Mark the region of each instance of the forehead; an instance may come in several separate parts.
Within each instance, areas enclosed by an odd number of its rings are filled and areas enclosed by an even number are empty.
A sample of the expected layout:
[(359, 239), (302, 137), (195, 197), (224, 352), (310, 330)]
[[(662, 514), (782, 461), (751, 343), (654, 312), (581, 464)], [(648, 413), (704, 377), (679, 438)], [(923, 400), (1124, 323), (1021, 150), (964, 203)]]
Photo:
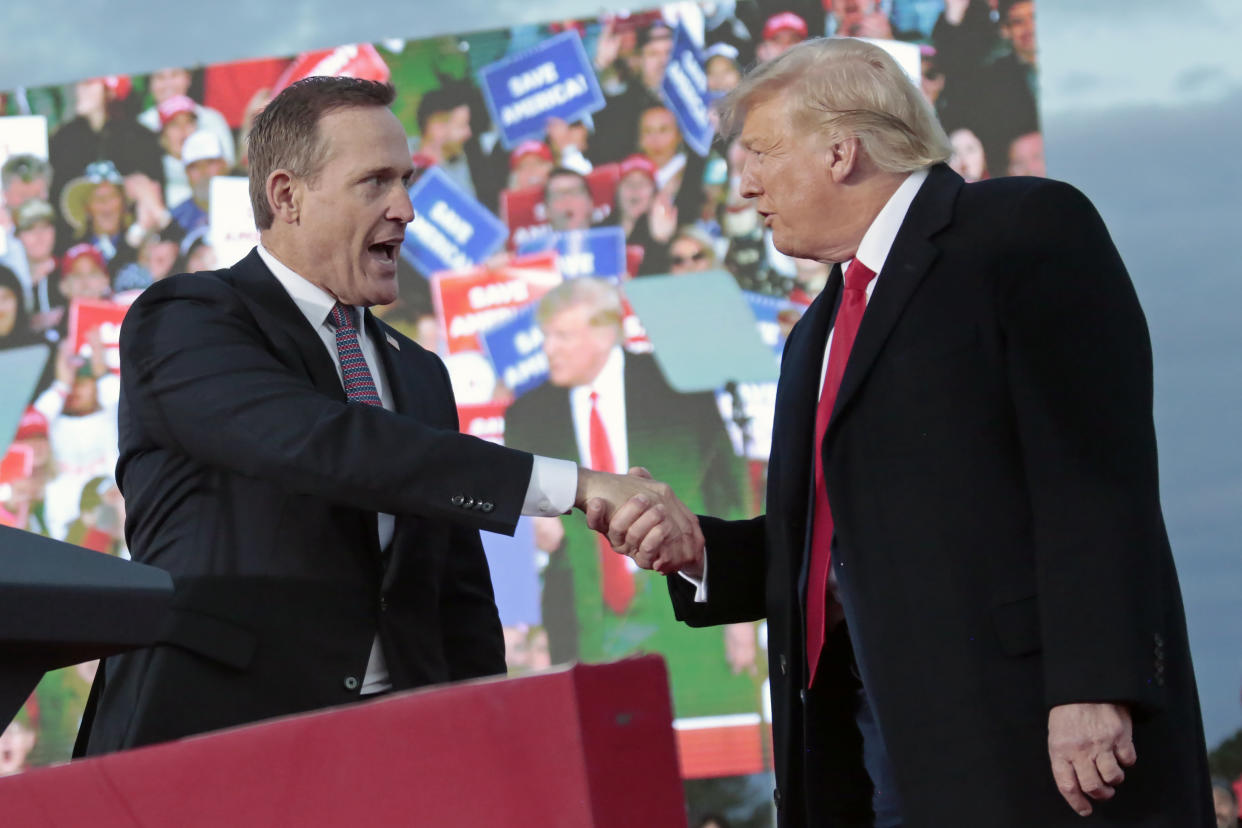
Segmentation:
[(789, 131), (789, 121), (782, 97), (776, 96), (759, 101), (749, 108), (744, 119), (739, 141), (744, 148), (750, 150), (762, 149), (786, 136)]
[(413, 168), (404, 131), (399, 121), (386, 107), (369, 106), (336, 109), (322, 116), (318, 125), (320, 136), (325, 148), (328, 163), (354, 168), (391, 167), (405, 171)]
[(674, 121), (673, 115), (668, 109), (661, 107), (656, 107), (645, 111), (642, 115), (640, 124), (644, 127), (662, 127), (672, 125)]
[(552, 177), (547, 183), (547, 190), (549, 195), (588, 194), (588, 189), (584, 181), (575, 175), (560, 174)]

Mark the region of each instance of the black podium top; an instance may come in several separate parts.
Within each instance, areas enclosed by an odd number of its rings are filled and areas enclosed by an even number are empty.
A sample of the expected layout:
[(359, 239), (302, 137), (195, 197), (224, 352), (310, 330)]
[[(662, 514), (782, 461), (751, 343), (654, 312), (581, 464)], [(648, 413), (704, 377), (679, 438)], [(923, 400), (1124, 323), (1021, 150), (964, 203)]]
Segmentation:
[(45, 671), (144, 646), (155, 642), (172, 600), (173, 581), (167, 572), (12, 528), (0, 527), (0, 730), (9, 722)]

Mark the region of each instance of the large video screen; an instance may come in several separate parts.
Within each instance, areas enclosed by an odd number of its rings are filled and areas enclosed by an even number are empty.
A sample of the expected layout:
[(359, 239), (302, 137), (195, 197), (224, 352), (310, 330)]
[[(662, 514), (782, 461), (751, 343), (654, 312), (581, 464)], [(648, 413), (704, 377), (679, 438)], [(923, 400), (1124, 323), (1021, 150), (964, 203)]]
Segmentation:
[[(465, 432), (531, 451), (616, 470), (642, 464), (698, 511), (734, 519), (762, 512), (774, 388), (768, 377), (694, 386), (695, 355), (762, 351), (774, 377), (785, 335), (828, 280), (829, 265), (781, 255), (739, 186), (738, 147), (717, 135), (710, 104), (735, 86), (745, 71), (809, 37), (864, 36), (888, 50), (930, 101), (952, 141), (951, 165), (967, 179), (1045, 173), (1037, 112), (1036, 38), (1031, 0), (740, 0), (735, 3), (679, 3), (652, 10), (426, 39), (352, 44), (307, 53), (196, 67), (154, 67), (148, 75), (100, 77), (0, 94), (0, 347), (7, 355), (0, 392), (0, 523), (125, 557), (124, 500), (115, 482), (118, 335), (129, 303), (149, 285), (174, 273), (228, 267), (258, 242), (248, 198), (246, 136), (254, 116), (278, 90), (304, 76), (334, 74), (391, 81), (417, 175), (410, 192), (416, 213), (403, 249), (399, 301), (375, 312), (446, 361)], [(736, 825), (761, 812), (771, 786), (757, 783), (772, 767), (767, 723), (765, 627), (761, 622), (694, 631), (675, 623), (662, 576), (628, 568), (597, 542), (580, 517), (523, 519), (515, 538), (484, 534), (513, 675), (571, 661), (605, 661), (655, 651), (669, 662), (681, 763), (694, 811), (728, 810)], [(86, 664), (50, 673), (0, 739), (0, 775), (67, 759), (96, 665)], [(543, 297), (574, 280), (584, 280), (578, 303), (620, 304), (619, 325), (600, 336), (597, 318)], [(622, 390), (623, 402), (601, 412), (608, 445), (593, 444), (586, 390), (604, 382)]]

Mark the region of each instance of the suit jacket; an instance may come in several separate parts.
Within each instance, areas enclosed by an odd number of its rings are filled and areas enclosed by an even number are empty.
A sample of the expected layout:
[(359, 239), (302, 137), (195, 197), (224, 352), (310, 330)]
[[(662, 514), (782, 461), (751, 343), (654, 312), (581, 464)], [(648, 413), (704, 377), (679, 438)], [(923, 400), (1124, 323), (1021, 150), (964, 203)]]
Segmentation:
[[(1133, 286), (1101, 220), (1086, 198), (1066, 184), (1014, 177), (969, 184), (942, 164), (934, 168), (909, 209), (864, 315), (821, 449), (835, 526), (833, 566), (847, 600), (848, 631), (894, 767), (906, 827), (1080, 825), (1055, 788), (1046, 748), (1048, 710), (1067, 702), (1114, 701), (1131, 706), (1139, 760), (1111, 803), (1097, 803), (1094, 825), (1203, 826), (1212, 824), (1204, 745), (1181, 600), (1158, 497), (1149, 338)], [(768, 617), (780, 824), (827, 824), (806, 815), (842, 809), (861, 770), (858, 734), (846, 705), (828, 732), (805, 734), (800, 695), (806, 675), (802, 582), (812, 501), (813, 425), (825, 339), (842, 286), (839, 269), (788, 339), (779, 382), (765, 516), (743, 524), (706, 519), (709, 602), (696, 605), (685, 584), (668, 579), (678, 616), (694, 626)], [(841, 756), (842, 774), (830, 779), (804, 779), (803, 750), (809, 745)]]
[[(366, 323), (384, 362), (396, 412), (347, 402), (330, 354), (285, 290), (254, 252), (229, 270), (175, 276), (149, 287), (130, 309), (121, 338), (120, 458), (116, 476), (127, 503), (127, 537), (134, 559), (171, 571), (176, 582), (175, 612), (158, 646), (107, 660), (87, 749), (94, 754), (356, 700), (377, 632), (395, 690), (504, 672), (503, 642), (478, 528), (511, 533), (519, 515), (533, 462), (530, 455), (460, 435), (448, 375), (438, 358), (367, 313)], [(378, 545), (376, 514), (395, 514), (395, 533), (385, 560)]]
[[(596, 537), (581, 520), (564, 520), (565, 540), (552, 554), (544, 574), (543, 615), (553, 662), (613, 660), (643, 652), (660, 652), (668, 661), (677, 716), (708, 715), (754, 711), (759, 703), (758, 676), (733, 674), (725, 658), (722, 636), (699, 633), (678, 624), (666, 599), (662, 576), (643, 571), (635, 572), (636, 597), (622, 616), (604, 606)], [(734, 453), (711, 394), (681, 394), (670, 388), (651, 355), (625, 354), (624, 379), (628, 452), (631, 465), (645, 465), (657, 479), (667, 482), (691, 509), (738, 517), (746, 514), (741, 462)], [(516, 400), (506, 413), (505, 444), (521, 449), (584, 461), (578, 455), (568, 389), (546, 383)]]

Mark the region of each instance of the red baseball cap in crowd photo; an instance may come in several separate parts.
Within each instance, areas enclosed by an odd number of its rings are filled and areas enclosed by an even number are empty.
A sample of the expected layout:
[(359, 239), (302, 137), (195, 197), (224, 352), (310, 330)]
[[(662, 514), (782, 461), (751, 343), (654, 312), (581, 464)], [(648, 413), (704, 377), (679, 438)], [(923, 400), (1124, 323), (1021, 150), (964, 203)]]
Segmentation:
[(161, 126), (165, 125), (177, 115), (184, 113), (196, 114), (196, 103), (186, 95), (175, 95), (166, 99), (158, 105), (157, 109)]
[(47, 419), (32, 405), (27, 408), (20, 419), (14, 440), (19, 441), (34, 438), (45, 438), (49, 436), (49, 427)]
[(634, 154), (621, 161), (619, 165), (619, 178), (623, 178), (633, 172), (641, 172), (654, 182), (656, 179), (656, 168), (653, 162), (643, 155)]
[(103, 82), (106, 89), (112, 96), (115, 100), (123, 100), (127, 97), (132, 88), (132, 83), (128, 75), (111, 75), (98, 78)]
[(522, 159), (530, 155), (535, 155), (550, 163), (553, 159), (550, 149), (543, 142), (531, 139), (521, 142), (512, 152), (510, 158), (510, 170), (515, 170)]
[(763, 28), (762, 37), (765, 41), (771, 39), (780, 31), (791, 31), (796, 33), (802, 38), (806, 38), (808, 31), (807, 23), (797, 14), (786, 11), (774, 15), (768, 19)]
[(68, 273), (76, 262), (84, 257), (88, 257), (95, 261), (99, 268), (106, 271), (106, 263), (100, 251), (90, 243), (83, 242), (71, 247), (63, 256), (61, 268), (63, 273)]

